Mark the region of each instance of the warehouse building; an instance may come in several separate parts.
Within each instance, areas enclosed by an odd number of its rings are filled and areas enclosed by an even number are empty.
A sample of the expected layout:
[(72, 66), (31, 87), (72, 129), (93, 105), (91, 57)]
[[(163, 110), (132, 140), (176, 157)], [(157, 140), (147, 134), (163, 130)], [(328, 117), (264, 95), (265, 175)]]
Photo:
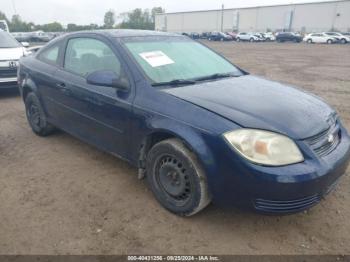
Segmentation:
[(155, 20), (155, 29), (159, 31), (175, 32), (182, 33), (220, 31), (255, 31), (259, 32), (272, 31), (291, 31), (306, 32), (339, 31), (345, 32), (350, 30), (350, 0), (337, 0), (333, 1), (295, 4), (241, 8), (200, 11), (157, 14)]

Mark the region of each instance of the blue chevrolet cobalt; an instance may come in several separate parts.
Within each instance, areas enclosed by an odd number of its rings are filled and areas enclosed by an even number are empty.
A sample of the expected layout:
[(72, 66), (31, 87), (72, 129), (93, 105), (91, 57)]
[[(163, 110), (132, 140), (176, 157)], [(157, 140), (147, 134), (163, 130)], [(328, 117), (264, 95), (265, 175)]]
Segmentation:
[(138, 168), (139, 178), (146, 178), (155, 197), (164, 208), (178, 215), (191, 216), (206, 207), (210, 202), (225, 206), (234, 206), (269, 214), (283, 214), (299, 212), (316, 204), (333, 189), (345, 173), (350, 156), (350, 139), (336, 112), (319, 98), (296, 88), (249, 74), (202, 44), (181, 35), (149, 31), (121, 30), (110, 30), (74, 33), (55, 39), (35, 54), (21, 59), (18, 74), (18, 81), (24, 102), (28, 121), (35, 134), (46, 137), (57, 128), (112, 154), (128, 161)]

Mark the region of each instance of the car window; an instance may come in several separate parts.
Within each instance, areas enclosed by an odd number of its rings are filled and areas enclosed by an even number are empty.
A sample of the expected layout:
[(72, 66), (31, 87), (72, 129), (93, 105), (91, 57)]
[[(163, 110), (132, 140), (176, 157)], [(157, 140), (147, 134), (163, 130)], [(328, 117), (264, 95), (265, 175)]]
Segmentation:
[(39, 60), (41, 60), (45, 62), (56, 64), (58, 64), (58, 60), (60, 44), (56, 44), (44, 50), (39, 54)]
[(106, 70), (115, 72), (119, 76), (121, 76), (121, 65), (119, 60), (110, 48), (110, 47), (103, 42), (99, 40), (91, 38), (75, 38), (70, 40), (69, 40), (67, 45), (64, 63), (64, 68), (72, 72), (85, 77), (89, 74), (96, 71), (101, 71)]
[(216, 74), (225, 74), (229, 73), (238, 76), (242, 75), (242, 72), (229, 62), (206, 47), (194, 41), (181, 37), (144, 37), (142, 38), (133, 37), (123, 40), (127, 49), (149, 78), (155, 83), (167, 82), (178, 79), (193, 79)]

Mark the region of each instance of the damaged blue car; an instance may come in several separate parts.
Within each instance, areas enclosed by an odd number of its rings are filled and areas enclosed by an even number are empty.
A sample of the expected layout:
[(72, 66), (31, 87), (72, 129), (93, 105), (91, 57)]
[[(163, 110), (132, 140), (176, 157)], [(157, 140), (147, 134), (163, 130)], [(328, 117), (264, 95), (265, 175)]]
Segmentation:
[(18, 72), (18, 81), (29, 124), (36, 135), (47, 136), (58, 128), (103, 150), (126, 160), (138, 168), (139, 178), (145, 177), (155, 197), (164, 208), (178, 215), (189, 216), (199, 212), (211, 202), (218, 205), (233, 206), (270, 214), (285, 214), (298, 212), (307, 209), (316, 204), (333, 189), (346, 170), (350, 156), (350, 138), (336, 112), (318, 97), (293, 87), (251, 75), (202, 44), (177, 34), (148, 31), (126, 30), (102, 30), (68, 34), (54, 40), (34, 54), (21, 59)]

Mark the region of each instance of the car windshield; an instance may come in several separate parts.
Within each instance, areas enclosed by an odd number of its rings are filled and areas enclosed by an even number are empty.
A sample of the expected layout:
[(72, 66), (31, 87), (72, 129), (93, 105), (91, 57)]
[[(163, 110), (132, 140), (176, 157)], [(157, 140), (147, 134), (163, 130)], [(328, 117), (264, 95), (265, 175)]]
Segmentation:
[(18, 47), (20, 46), (19, 42), (8, 33), (4, 31), (0, 31), (0, 48), (13, 48)]
[[(164, 83), (176, 80), (190, 80), (203, 79), (210, 76), (228, 75), (239, 76), (243, 74), (239, 69), (223, 58), (203, 45), (192, 40), (181, 37), (130, 37), (123, 40), (126, 48), (136, 60), (150, 80), (154, 83)], [(220, 78), (215, 76), (215, 79)]]

